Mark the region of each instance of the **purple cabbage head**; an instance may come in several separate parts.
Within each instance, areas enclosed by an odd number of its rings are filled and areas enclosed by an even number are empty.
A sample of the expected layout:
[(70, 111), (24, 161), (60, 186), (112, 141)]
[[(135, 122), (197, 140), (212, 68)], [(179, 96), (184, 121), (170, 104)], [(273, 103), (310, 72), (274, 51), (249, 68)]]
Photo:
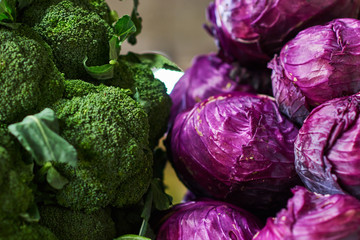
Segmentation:
[[(215, 54), (211, 52), (210, 54), (197, 56), (193, 60), (192, 66), (186, 70), (184, 74), (175, 85), (170, 95), (173, 103), (171, 110), (170, 123), (174, 121), (177, 114), (185, 110), (192, 108), (196, 103), (206, 99), (206, 98), (223, 93), (229, 93), (233, 91), (255, 91), (247, 84), (241, 84), (237, 71), (237, 67), (224, 61)], [(269, 77), (269, 83), (270, 81), (270, 75)]]
[(267, 222), (264, 228), (254, 236), (253, 240), (275, 240), (293, 239), (340, 240), (356, 240), (360, 239), (360, 202), (351, 196), (339, 194), (331, 195), (322, 195), (310, 192), (303, 187), (297, 187), (293, 189), (294, 196), (287, 202), (287, 208), (280, 211), (275, 218), (268, 218)]
[(291, 122), (281, 115), (275, 103), (270, 97), (237, 92), (214, 96), (196, 104), (191, 110), (178, 114), (171, 132), (171, 148), (173, 165), (179, 177), (188, 188), (197, 196), (204, 196), (227, 201), (248, 209), (263, 210), (265, 211), (286, 202), (287, 198), (291, 196), (290, 189), (298, 179), (294, 165), (294, 143), (298, 130)]
[(171, 211), (170, 216), (161, 226), (157, 235), (157, 240), (217, 240), (221, 239), (246, 240), (251, 239), (255, 233), (261, 229), (262, 224), (255, 216), (244, 210), (231, 204), (212, 200), (203, 200), (201, 201), (193, 201), (176, 205)]
[(279, 56), (275, 56), (268, 66), (273, 70), (272, 75), (273, 93), (281, 111), (291, 119), (301, 125), (304, 120), (312, 108), (328, 100), (338, 97), (354, 94), (360, 90), (360, 21), (355, 19), (336, 19), (325, 25), (320, 25), (311, 27), (302, 31), (292, 40), (287, 43), (282, 49)]
[(208, 30), (216, 39), (220, 48), (225, 56), (236, 59), (242, 63), (248, 63), (261, 62), (266, 63), (274, 53), (278, 51), (282, 46), (286, 42), (294, 36), (301, 30), (314, 25), (323, 24), (335, 18), (356, 18), (359, 12), (360, 0), (266, 0), (215, 0), (208, 8), (208, 18), (212, 25)]
[(296, 171), (304, 183), (310, 190), (323, 194), (327, 194), (348, 193), (360, 199), (360, 98), (360, 94), (334, 99), (326, 102), (315, 108), (306, 119), (303, 125), (295, 142), (295, 161)]

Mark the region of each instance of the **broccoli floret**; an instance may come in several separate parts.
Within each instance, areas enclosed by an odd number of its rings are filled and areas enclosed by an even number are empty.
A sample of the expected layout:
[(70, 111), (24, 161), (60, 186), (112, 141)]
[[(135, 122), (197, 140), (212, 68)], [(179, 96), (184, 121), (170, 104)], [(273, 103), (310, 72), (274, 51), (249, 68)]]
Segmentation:
[(109, 205), (120, 207), (138, 202), (148, 188), (152, 174), (152, 154), (148, 146), (148, 137), (149, 127), (146, 114), (138, 103), (128, 96), (129, 91), (113, 87), (100, 87), (95, 92), (58, 101), (53, 107), (59, 119), (61, 135), (77, 149), (79, 162), (76, 168), (68, 166), (59, 166), (59, 170), (70, 182), (61, 189), (57, 195), (58, 204), (73, 210), (82, 210), (90, 212)]
[(19, 225), (22, 221), (21, 215), (27, 212), (28, 208), (33, 203), (34, 199), (32, 190), (29, 185), (33, 177), (31, 166), (26, 164), (23, 162), (19, 153), (19, 146), (15, 144), (5, 125), (1, 123), (0, 128), (0, 190), (0, 237), (8, 235), (16, 232)]
[(119, 64), (115, 68), (114, 76), (112, 79), (101, 81), (108, 86), (113, 86), (130, 89), (133, 93), (132, 97), (142, 106), (147, 114), (150, 127), (149, 138), (150, 147), (153, 148), (158, 145), (158, 141), (163, 135), (166, 132), (168, 119), (172, 102), (170, 97), (167, 93), (164, 83), (154, 77), (153, 73), (149, 67), (139, 62), (132, 61), (130, 55), (122, 56), (118, 59)]
[(57, 236), (59, 240), (113, 240), (116, 236), (115, 225), (111, 217), (110, 209), (101, 209), (91, 213), (85, 213), (78, 211), (74, 211), (54, 205), (48, 206), (40, 206), (40, 212), (41, 218), (39, 223), (47, 227)]
[(55, 102), (62, 96), (64, 87), (63, 86), (64, 77), (57, 69), (52, 60), (51, 51), (48, 45), (30, 28), (25, 26), (21, 26), (16, 30), (0, 27), (0, 121), (7, 124), (22, 120), (27, 115), (32, 114)]
[[(85, 79), (89, 77), (83, 65), (83, 60), (88, 57), (87, 65), (91, 66), (105, 64), (109, 62), (109, 41), (113, 32), (112, 28), (97, 12), (93, 10), (94, 8), (101, 12), (102, 7), (94, 5), (90, 5), (89, 0), (36, 0), (26, 9), (21, 13), (20, 21), (33, 27), (52, 48), (54, 55), (56, 64), (60, 71), (64, 73), (66, 78), (75, 78)], [(90, 1), (94, 4), (97, 3), (101, 6), (101, 1)]]
[(58, 238), (47, 228), (38, 224), (23, 224), (17, 228), (16, 232), (10, 235), (3, 237), (0, 234), (0, 240), (58, 240)]

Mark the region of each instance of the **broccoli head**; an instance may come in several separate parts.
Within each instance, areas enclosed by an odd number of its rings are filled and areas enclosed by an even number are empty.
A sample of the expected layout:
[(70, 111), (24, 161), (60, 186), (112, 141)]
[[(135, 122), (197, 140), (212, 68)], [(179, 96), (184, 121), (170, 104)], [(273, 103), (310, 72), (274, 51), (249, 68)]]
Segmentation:
[(47, 44), (43, 41), (39, 35), (30, 28), (22, 25), (16, 30), (0, 27), (0, 122), (9, 124), (20, 120), (29, 114), (32, 114), (53, 103), (62, 96), (64, 87), (63, 86), (64, 77), (57, 69), (52, 60), (51, 50)]
[(8, 132), (6, 125), (0, 123), (0, 190), (0, 237), (5, 236), (17, 231), (18, 226), (22, 221), (21, 215), (27, 212), (28, 209), (34, 200), (33, 192), (29, 185), (33, 177), (31, 166), (26, 164), (23, 162), (19, 153), (19, 147)]
[(111, 217), (110, 209), (100, 209), (91, 213), (86, 213), (78, 211), (74, 211), (54, 205), (49, 205), (47, 206), (40, 206), (40, 212), (41, 218), (39, 223), (48, 228), (56, 235), (59, 240), (113, 240), (116, 236), (115, 225)]
[(18, 227), (17, 228), (16, 232), (10, 235), (3, 237), (2, 237), (0, 233), (0, 240), (58, 240), (58, 238), (47, 228), (38, 224), (34, 223), (35, 224), (24, 224)]
[(60, 71), (64, 73), (67, 78), (81, 78), (79, 79), (89, 78), (83, 65), (83, 60), (88, 57), (87, 65), (101, 65), (109, 62), (109, 42), (113, 31), (111, 26), (98, 13), (105, 11), (103, 1), (75, 0), (35, 0), (29, 7), (24, 10), (20, 16), (20, 21), (33, 27), (52, 48), (56, 64)]
[[(53, 107), (59, 119), (61, 132), (61, 136), (74, 146), (78, 153), (78, 166), (74, 168), (69, 166), (59, 166), (59, 170), (70, 182), (61, 189), (57, 195), (58, 204), (73, 210), (82, 210), (90, 212), (110, 204), (117, 207), (135, 203), (139, 201), (148, 188), (152, 175), (152, 153), (148, 146), (148, 139), (149, 127), (146, 114), (140, 105), (129, 96), (129, 91), (113, 87), (97, 86), (92, 93), (90, 83), (86, 83), (79, 80), (66, 81), (72, 86), (66, 88), (65, 97), (75, 96), (71, 98), (59, 100)], [(76, 83), (83, 90), (76, 91)], [(81, 96), (81, 92), (86, 95)]]
[(167, 93), (164, 83), (154, 77), (152, 71), (148, 66), (137, 61), (128, 54), (120, 57), (114, 72), (114, 77), (111, 79), (101, 81), (108, 86), (114, 86), (122, 88), (128, 88), (133, 92), (132, 96), (144, 109), (147, 114), (150, 127), (149, 138), (150, 147), (153, 149), (158, 143), (159, 139), (163, 136), (167, 129), (167, 123), (172, 102), (170, 97)]

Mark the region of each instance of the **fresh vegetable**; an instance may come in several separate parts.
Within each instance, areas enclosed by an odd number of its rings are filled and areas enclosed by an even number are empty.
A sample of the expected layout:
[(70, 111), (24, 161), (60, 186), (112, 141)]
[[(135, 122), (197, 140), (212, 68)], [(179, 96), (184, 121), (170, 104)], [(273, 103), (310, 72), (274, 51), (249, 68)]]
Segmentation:
[(290, 188), (299, 181), (295, 171), (293, 145), (298, 132), (297, 128), (279, 112), (275, 103), (270, 97), (245, 93), (234, 92), (211, 97), (197, 104), (190, 110), (178, 115), (171, 132), (171, 143), (172, 163), (179, 177), (192, 193), (198, 196), (204, 196), (228, 201), (246, 209), (261, 210), (264, 215), (266, 211), (273, 211), (288, 199), (290, 195)]
[(88, 77), (86, 70), (83, 66), (83, 61), (86, 56), (88, 59), (87, 64), (91, 66), (101, 65), (109, 62), (109, 42), (114, 32), (108, 22), (104, 19), (95, 11), (89, 1), (79, 0), (53, 0), (45, 1), (35, 0), (30, 6), (24, 9), (19, 16), (19, 21), (33, 27), (50, 46), (53, 52), (56, 64), (60, 71), (64, 73), (66, 78), (84, 78)]
[(64, 89), (63, 83), (64, 77), (55, 65), (52, 59), (51, 49), (41, 38), (37, 33), (27, 26), (22, 25), (15, 29), (11, 29), (0, 26), (0, 96), (0, 123), (10, 123), (22, 120), (26, 115), (36, 113), (60, 98)]
[(358, 239), (360, 235), (360, 202), (356, 199), (348, 195), (337, 194), (333, 195), (323, 195), (311, 192), (302, 187), (297, 187), (293, 189), (294, 196), (287, 202), (287, 208), (280, 211), (275, 218), (269, 218), (264, 228), (254, 236), (253, 240), (272, 240), (295, 239), (341, 240), (346, 239)]
[(209, 240), (226, 239), (233, 239), (244, 240), (251, 239), (254, 234), (261, 229), (262, 225), (258, 219), (250, 213), (232, 204), (211, 200), (201, 200), (197, 201), (193, 201), (176, 205), (170, 211), (169, 216), (161, 226), (156, 238), (158, 240), (180, 240), (205, 239)]
[(289, 1), (285, 0), (271, 1), (262, 0), (258, 1), (252, 0), (237, 0), (233, 1), (227, 0), (216, 0), (208, 6), (208, 18), (212, 25), (208, 28), (211, 35), (213, 35), (217, 42), (221, 52), (227, 57), (234, 58), (241, 63), (250, 66), (253, 64), (264, 64), (271, 59), (273, 54), (279, 51), (281, 47), (301, 30), (317, 24), (323, 24), (335, 18), (356, 18), (359, 12), (360, 0), (326, 0), (322, 1), (312, 0), (307, 0)]
[(275, 56), (273, 60), (269, 63), (269, 67), (273, 70), (272, 76), (273, 92), (280, 109), (285, 114), (300, 125), (313, 108), (324, 102), (333, 98), (354, 94), (360, 90), (360, 72), (358, 65), (360, 58), (358, 54), (360, 50), (358, 43), (360, 39), (360, 21), (355, 19), (335, 19), (327, 24), (310, 27), (302, 31), (292, 40), (287, 43), (282, 49), (279, 56)]
[(348, 193), (360, 199), (360, 181), (358, 177), (360, 162), (360, 148), (359, 144), (360, 132), (360, 94), (350, 96), (334, 99), (326, 102), (315, 108), (306, 119), (295, 142), (295, 161), (296, 171), (304, 183), (310, 190), (323, 194)]

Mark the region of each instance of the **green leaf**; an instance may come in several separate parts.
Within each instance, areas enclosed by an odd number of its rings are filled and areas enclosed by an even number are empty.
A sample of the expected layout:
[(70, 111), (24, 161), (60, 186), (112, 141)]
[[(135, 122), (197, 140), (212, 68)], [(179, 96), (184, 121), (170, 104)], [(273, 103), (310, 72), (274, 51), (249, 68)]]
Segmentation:
[(16, 16), (16, 12), (14, 7), (10, 6), (6, 0), (0, 0), (0, 22), (13, 23), (15, 22)]
[(141, 18), (139, 13), (138, 12), (138, 8), (139, 2), (138, 0), (134, 0), (133, 10), (132, 11), (131, 15), (131, 19), (134, 23), (136, 28), (136, 32), (133, 34), (128, 38), (128, 42), (133, 45), (136, 44), (137, 41), (136, 36), (137, 36), (141, 33), (142, 27), (142, 18)]
[(157, 210), (165, 210), (169, 209), (172, 205), (172, 197), (165, 193), (165, 192), (162, 186), (160, 179), (154, 178), (151, 183), (151, 187), (153, 195), (153, 201), (154, 205)]
[(165, 69), (169, 70), (182, 72), (181, 68), (179, 67), (173, 62), (164, 56), (160, 54), (154, 53), (139, 54), (131, 52), (128, 54), (135, 55), (140, 61), (140, 62), (144, 64), (153, 69)]
[(85, 57), (84, 61), (83, 59), (83, 64), (88, 74), (94, 78), (100, 80), (104, 80), (113, 78), (114, 72), (114, 67), (117, 62), (116, 61), (111, 59), (109, 63), (110, 64), (106, 64), (98, 66), (88, 66), (86, 65), (87, 57)]
[(152, 188), (150, 187), (146, 194), (146, 196), (143, 210), (141, 214), (141, 218), (143, 218), (142, 226), (141, 227), (139, 233), (140, 236), (145, 236), (146, 232), (147, 232), (148, 222), (150, 218), (151, 214), (152, 205), (153, 199), (153, 195)]
[(37, 222), (40, 220), (40, 214), (37, 206), (35, 202), (34, 203), (33, 202), (29, 208), (26, 213), (20, 214), (20, 218), (21, 216), (25, 221), (30, 223)]
[(115, 36), (113, 37), (109, 40), (109, 56), (110, 60), (117, 60), (119, 56), (120, 52), (120, 48), (119, 41), (118, 37)]
[(26, 116), (22, 122), (9, 125), (8, 129), (19, 141), (22, 145), (32, 156), (37, 164), (42, 166), (47, 162), (55, 162), (66, 163), (75, 167), (77, 164), (77, 153), (74, 147), (58, 134), (59, 128), (58, 121), (55, 115), (55, 112), (49, 108), (46, 108), (38, 114)]
[(128, 15), (124, 15), (124, 16), (117, 20), (117, 21), (114, 26), (115, 34), (115, 35), (119, 37), (119, 45), (120, 45), (132, 34), (136, 32), (136, 27), (134, 23)]
[(63, 188), (69, 181), (58, 172), (54, 167), (50, 167), (47, 172), (47, 181), (53, 188), (58, 189), (58, 190)]
[(124, 235), (119, 237), (113, 240), (152, 240), (149, 238), (137, 235), (131, 234), (126, 234), (128, 235)]

